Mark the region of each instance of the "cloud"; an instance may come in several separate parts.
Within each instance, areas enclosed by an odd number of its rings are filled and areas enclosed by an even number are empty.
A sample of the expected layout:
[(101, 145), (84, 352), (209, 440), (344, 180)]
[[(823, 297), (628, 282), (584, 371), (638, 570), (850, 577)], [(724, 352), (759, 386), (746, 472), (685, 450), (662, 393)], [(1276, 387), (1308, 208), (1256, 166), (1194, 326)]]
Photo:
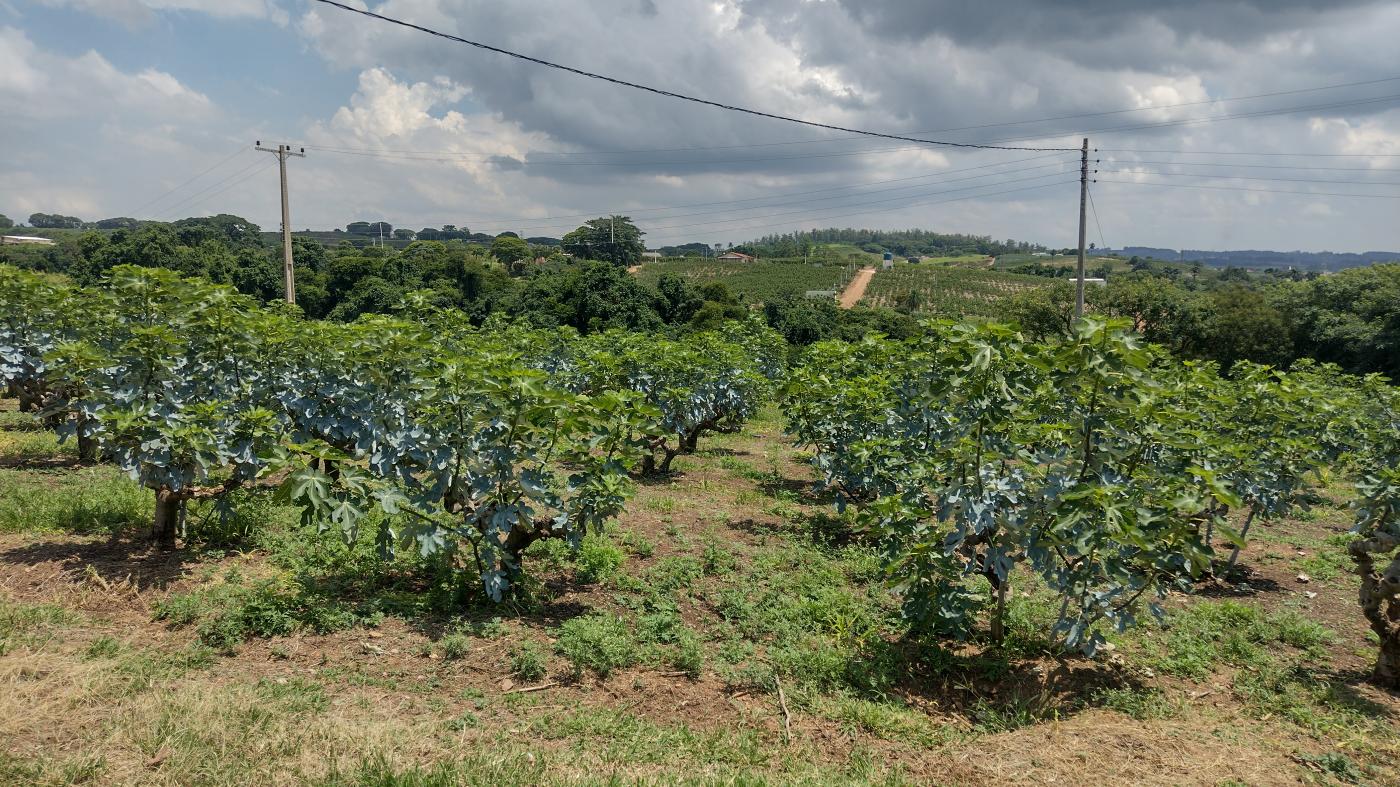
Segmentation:
[(186, 86), (171, 74), (152, 68), (133, 73), (121, 71), (95, 50), (71, 58), (41, 50), (20, 29), (0, 26), (0, 101), (7, 107), (0, 124), (26, 124), (36, 121), (89, 116), (99, 113), (172, 113), (206, 115), (213, 107), (208, 97)]
[(273, 0), (39, 0), (42, 4), (52, 7), (65, 7), (113, 19), (131, 26), (145, 25), (153, 20), (157, 12), (189, 12), (206, 14), (222, 19), (243, 18), (268, 19), (280, 25), (286, 25), (289, 19), (287, 12)]
[[(955, 141), (1075, 148), (1088, 135), (1103, 169), (1131, 169), (1139, 175), (1102, 175), (1092, 190), (1107, 242), (1204, 248), (1228, 245), (1299, 248), (1390, 246), (1392, 200), (1278, 194), (1282, 191), (1376, 192), (1379, 186), (1309, 185), (1301, 180), (1326, 174), (1287, 166), (1396, 167), (1395, 158), (1297, 159), (1253, 153), (1400, 153), (1400, 100), (1400, 81), (1309, 93), (1304, 88), (1400, 75), (1400, 53), (1389, 40), (1400, 26), (1400, 4), (1359, 0), (1114, 0), (1017, 0), (983, 5), (943, 0), (598, 0), (586, 4), (544, 0), (372, 0), (373, 10), (450, 33), (657, 87), (821, 122)], [(1078, 202), (1075, 155), (1029, 161), (1031, 152), (976, 152), (852, 137), (690, 104), (528, 64), (323, 6), (254, 0), (43, 0), (88, 12), (160, 18), (176, 32), (192, 13), (278, 22), (278, 9), (297, 8), (292, 28), (322, 64), (276, 86), (285, 96), (317, 96), (291, 112), (269, 115), (267, 95), (206, 79), (212, 98), (188, 89), (190, 75), (170, 68), (117, 70), (98, 53), (60, 59), (0, 38), (0, 98), (27, 98), (26, 119), (0, 118), (21, 156), (44, 160), (55, 182), (87, 184), (93, 171), (131, 182), (94, 188), (110, 212), (207, 167), (242, 137), (305, 140), (310, 155), (293, 163), (293, 224), (334, 227), (354, 218), (558, 235), (585, 213), (633, 212), (653, 240), (730, 241), (817, 225), (918, 226), (1069, 245), (1075, 241)], [(207, 204), (276, 225), (275, 188), (252, 179)], [(95, 139), (124, 147), (134, 161), (112, 165)], [(1272, 93), (1272, 97), (1210, 103), (1220, 98)], [(1332, 103), (1287, 114), (1257, 113)], [(1366, 172), (1333, 175), (1365, 181)]]
[(168, 176), (185, 179), (206, 153), (210, 137), (224, 143), (217, 130), (227, 118), (211, 99), (168, 72), (154, 68), (123, 71), (96, 50), (70, 56), (42, 48), (18, 28), (0, 26), (0, 104), (7, 108), (0, 116), (0, 137), (12, 142), (0, 167), (0, 179), (7, 183), (4, 211), (22, 218), (30, 213), (59, 211), (91, 218), (132, 210)]

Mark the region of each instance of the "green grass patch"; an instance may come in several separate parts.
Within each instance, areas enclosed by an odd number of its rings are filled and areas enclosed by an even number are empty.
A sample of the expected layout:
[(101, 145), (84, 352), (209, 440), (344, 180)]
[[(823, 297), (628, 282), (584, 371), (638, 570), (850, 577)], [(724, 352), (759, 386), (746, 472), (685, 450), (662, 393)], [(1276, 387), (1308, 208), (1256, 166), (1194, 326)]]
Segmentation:
[(154, 499), (152, 493), (133, 482), (110, 467), (92, 467), (53, 472), (2, 470), (4, 482), (0, 484), (0, 532), (23, 533), (63, 532), (80, 534), (117, 533), (148, 528), (153, 515)]
[(17, 646), (34, 647), (51, 640), (60, 628), (72, 625), (80, 619), (76, 614), (62, 607), (51, 604), (30, 604), (0, 601), (0, 655), (5, 655)]
[(1272, 664), (1272, 654), (1280, 644), (1297, 649), (1304, 659), (1325, 659), (1324, 646), (1334, 641), (1334, 635), (1324, 627), (1303, 617), (1293, 609), (1269, 612), (1232, 601), (1214, 602), (1201, 601), (1171, 615), (1160, 631), (1144, 630), (1147, 642), (1146, 665), (1169, 674), (1200, 680), (1207, 677), (1223, 665), (1260, 668)]

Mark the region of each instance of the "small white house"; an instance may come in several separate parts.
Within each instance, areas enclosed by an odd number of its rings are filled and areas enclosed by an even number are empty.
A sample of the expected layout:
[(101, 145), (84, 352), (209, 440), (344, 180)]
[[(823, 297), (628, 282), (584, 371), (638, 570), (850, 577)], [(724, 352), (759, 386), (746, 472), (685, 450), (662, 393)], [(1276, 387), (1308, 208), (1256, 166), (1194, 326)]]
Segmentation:
[(661, 259), (663, 255), (659, 252), (651, 251), (646, 251), (641, 254), (641, 258), (651, 260), (657, 260)]
[(9, 244), (55, 245), (55, 242), (51, 239), (34, 236), (12, 235), (0, 236), (0, 243)]
[(730, 251), (720, 255), (717, 259), (721, 260), (751, 262), (757, 259), (753, 256), (735, 251)]

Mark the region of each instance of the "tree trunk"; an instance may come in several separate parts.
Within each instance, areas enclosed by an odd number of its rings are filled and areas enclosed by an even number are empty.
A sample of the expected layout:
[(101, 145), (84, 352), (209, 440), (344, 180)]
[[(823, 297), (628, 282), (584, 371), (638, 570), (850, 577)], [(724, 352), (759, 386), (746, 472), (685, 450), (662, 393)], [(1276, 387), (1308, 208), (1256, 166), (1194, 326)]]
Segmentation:
[[(1257, 507), (1251, 506), (1240, 534), (1241, 542), (1245, 541), (1257, 511)], [(1234, 568), (1242, 548), (1241, 546), (1236, 546), (1233, 550), (1226, 567), (1226, 576)]]
[(93, 438), (82, 435), (80, 432), (77, 438), (78, 460), (84, 464), (92, 464), (98, 462), (98, 446), (97, 441)]
[(1400, 624), (1392, 629), (1390, 636), (1383, 638), (1380, 644), (1380, 649), (1372, 677), (1372, 681), (1377, 685), (1393, 691), (1400, 691)]
[(997, 577), (989, 572), (989, 576), (996, 588), (996, 604), (990, 627), (990, 635), (993, 642), (998, 645), (1003, 644), (1005, 637), (1005, 617), (1007, 596), (1009, 581), (999, 581)]
[(98, 443), (96, 439), (85, 434), (90, 420), (80, 412), (77, 416), (77, 445), (79, 461), (85, 464), (95, 463), (98, 459)]
[[(1356, 572), (1362, 580), (1358, 600), (1364, 615), (1379, 640), (1379, 651), (1372, 678), (1373, 683), (1391, 690), (1400, 690), (1400, 552), (1394, 552), (1400, 544), (1400, 539), (1387, 533), (1378, 533), (1367, 539), (1352, 541), (1348, 546), (1349, 553), (1356, 565)], [(1387, 563), (1384, 568), (1377, 571), (1374, 557), (1379, 554)]]
[(695, 451), (697, 447), (698, 439), (704, 428), (698, 428), (685, 435), (682, 444), (682, 450), (686, 453), (691, 453)]
[(173, 551), (176, 547), (176, 535), (184, 502), (183, 497), (169, 489), (163, 487), (156, 491), (156, 501), (151, 540), (156, 547), (163, 551)]

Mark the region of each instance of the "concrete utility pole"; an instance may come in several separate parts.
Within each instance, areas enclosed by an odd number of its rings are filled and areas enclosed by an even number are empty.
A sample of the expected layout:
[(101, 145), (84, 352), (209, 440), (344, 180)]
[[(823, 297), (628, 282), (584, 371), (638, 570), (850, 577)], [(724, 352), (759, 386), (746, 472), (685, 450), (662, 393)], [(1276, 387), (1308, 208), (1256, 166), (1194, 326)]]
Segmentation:
[(262, 147), (260, 140), (255, 143), (255, 150), (276, 154), (279, 162), (281, 194), (281, 208), (284, 264), (284, 298), (287, 304), (295, 304), (295, 285), (289, 212), (286, 160), (289, 156), (305, 157), (304, 147), (293, 153), (289, 145), (279, 144), (276, 149)]
[(1085, 274), (1086, 209), (1089, 139), (1084, 137), (1081, 153), (1081, 186), (1080, 197), (1076, 295), (1075, 313), (1076, 317), (1082, 317), (1084, 312), (1085, 292)]

